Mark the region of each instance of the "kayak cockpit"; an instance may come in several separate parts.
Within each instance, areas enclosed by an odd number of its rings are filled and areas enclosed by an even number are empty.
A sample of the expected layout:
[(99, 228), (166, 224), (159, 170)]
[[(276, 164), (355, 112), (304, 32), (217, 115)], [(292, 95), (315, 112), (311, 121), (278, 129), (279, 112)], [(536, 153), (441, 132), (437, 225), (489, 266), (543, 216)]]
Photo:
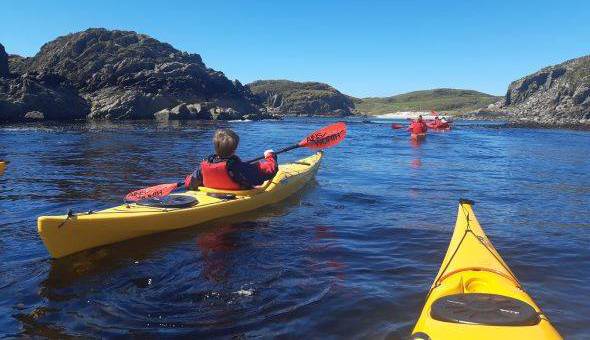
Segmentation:
[(431, 308), (430, 315), (433, 319), (445, 322), (477, 325), (498, 326), (530, 326), (537, 325), (541, 320), (539, 314), (532, 306), (521, 300), (506, 296), (496, 294), (476, 293), (468, 294), (456, 294), (444, 296), (434, 301)]
[(173, 194), (160, 198), (150, 198), (138, 201), (139, 202), (134, 203), (139, 206), (144, 206), (162, 208), (186, 208), (191, 207), (198, 204), (199, 202), (195, 196)]

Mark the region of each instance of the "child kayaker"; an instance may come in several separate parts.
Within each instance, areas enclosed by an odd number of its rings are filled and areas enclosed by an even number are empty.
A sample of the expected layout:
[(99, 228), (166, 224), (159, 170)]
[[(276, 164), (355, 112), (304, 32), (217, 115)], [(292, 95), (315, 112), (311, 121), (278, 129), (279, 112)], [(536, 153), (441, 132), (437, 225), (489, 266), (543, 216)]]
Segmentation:
[(233, 131), (229, 129), (218, 129), (214, 135), (213, 142), (215, 150), (215, 154), (209, 156), (201, 162), (199, 167), (190, 175), (185, 178), (185, 186), (187, 190), (195, 190), (200, 186), (224, 190), (241, 190), (250, 189), (271, 179), (275, 176), (278, 170), (277, 157), (273, 150), (266, 150), (264, 153), (265, 160), (254, 163), (246, 163), (241, 161), (239, 157), (234, 155), (239, 143), (239, 136)]
[(416, 134), (422, 134), (427, 132), (427, 126), (423, 119), (421, 115), (419, 115), (417, 120), (413, 121), (410, 125), (408, 129), (411, 133)]

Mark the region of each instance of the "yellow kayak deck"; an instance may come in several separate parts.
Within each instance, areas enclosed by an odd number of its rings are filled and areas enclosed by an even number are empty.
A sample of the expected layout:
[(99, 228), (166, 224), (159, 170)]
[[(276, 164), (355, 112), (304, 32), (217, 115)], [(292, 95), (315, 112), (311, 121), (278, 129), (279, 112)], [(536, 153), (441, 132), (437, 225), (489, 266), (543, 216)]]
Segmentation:
[(561, 339), (560, 335), (540, 309), (525, 291), (485, 234), (472, 210), (472, 201), (462, 200), (459, 206), (456, 224), (449, 246), (439, 271), (426, 298), (425, 305), (412, 332), (412, 339), (476, 339), (480, 340), (521, 339)]
[(191, 206), (182, 208), (168, 208), (140, 205), (135, 203), (122, 205), (100, 211), (57, 216), (42, 216), (38, 218), (38, 232), (51, 256), (58, 258), (84, 250), (142, 236), (196, 225), (212, 220), (253, 210), (282, 200), (302, 189), (316, 175), (323, 153), (319, 152), (311, 156), (292, 163), (280, 165), (279, 170), (275, 177), (261, 186), (252, 190), (236, 191), (223, 191), (200, 187), (198, 191), (190, 191), (172, 195), (177, 198), (195, 198), (197, 203)]

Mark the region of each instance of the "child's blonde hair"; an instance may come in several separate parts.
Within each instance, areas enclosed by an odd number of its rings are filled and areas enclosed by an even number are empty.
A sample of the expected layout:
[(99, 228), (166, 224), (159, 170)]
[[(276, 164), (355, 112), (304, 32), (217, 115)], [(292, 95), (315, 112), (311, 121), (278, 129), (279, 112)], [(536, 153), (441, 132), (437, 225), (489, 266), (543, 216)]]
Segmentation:
[(233, 155), (238, 146), (239, 142), (239, 136), (235, 132), (230, 129), (218, 129), (215, 133), (213, 139), (216, 154), (220, 157), (228, 157)]

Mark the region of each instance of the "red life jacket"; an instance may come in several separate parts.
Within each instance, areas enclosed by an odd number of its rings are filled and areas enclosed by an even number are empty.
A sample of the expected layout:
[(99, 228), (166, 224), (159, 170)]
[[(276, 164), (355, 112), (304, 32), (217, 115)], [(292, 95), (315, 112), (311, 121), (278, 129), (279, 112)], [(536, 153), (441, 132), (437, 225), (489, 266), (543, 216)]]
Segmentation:
[(425, 133), (426, 131), (425, 127), (425, 123), (423, 122), (414, 121), (410, 126), (411, 130), (412, 133), (417, 134)]
[(201, 170), (203, 182), (203, 186), (210, 188), (224, 190), (241, 190), (241, 186), (229, 176), (227, 169), (227, 161), (220, 162), (216, 163), (211, 163), (204, 160), (201, 163)]

